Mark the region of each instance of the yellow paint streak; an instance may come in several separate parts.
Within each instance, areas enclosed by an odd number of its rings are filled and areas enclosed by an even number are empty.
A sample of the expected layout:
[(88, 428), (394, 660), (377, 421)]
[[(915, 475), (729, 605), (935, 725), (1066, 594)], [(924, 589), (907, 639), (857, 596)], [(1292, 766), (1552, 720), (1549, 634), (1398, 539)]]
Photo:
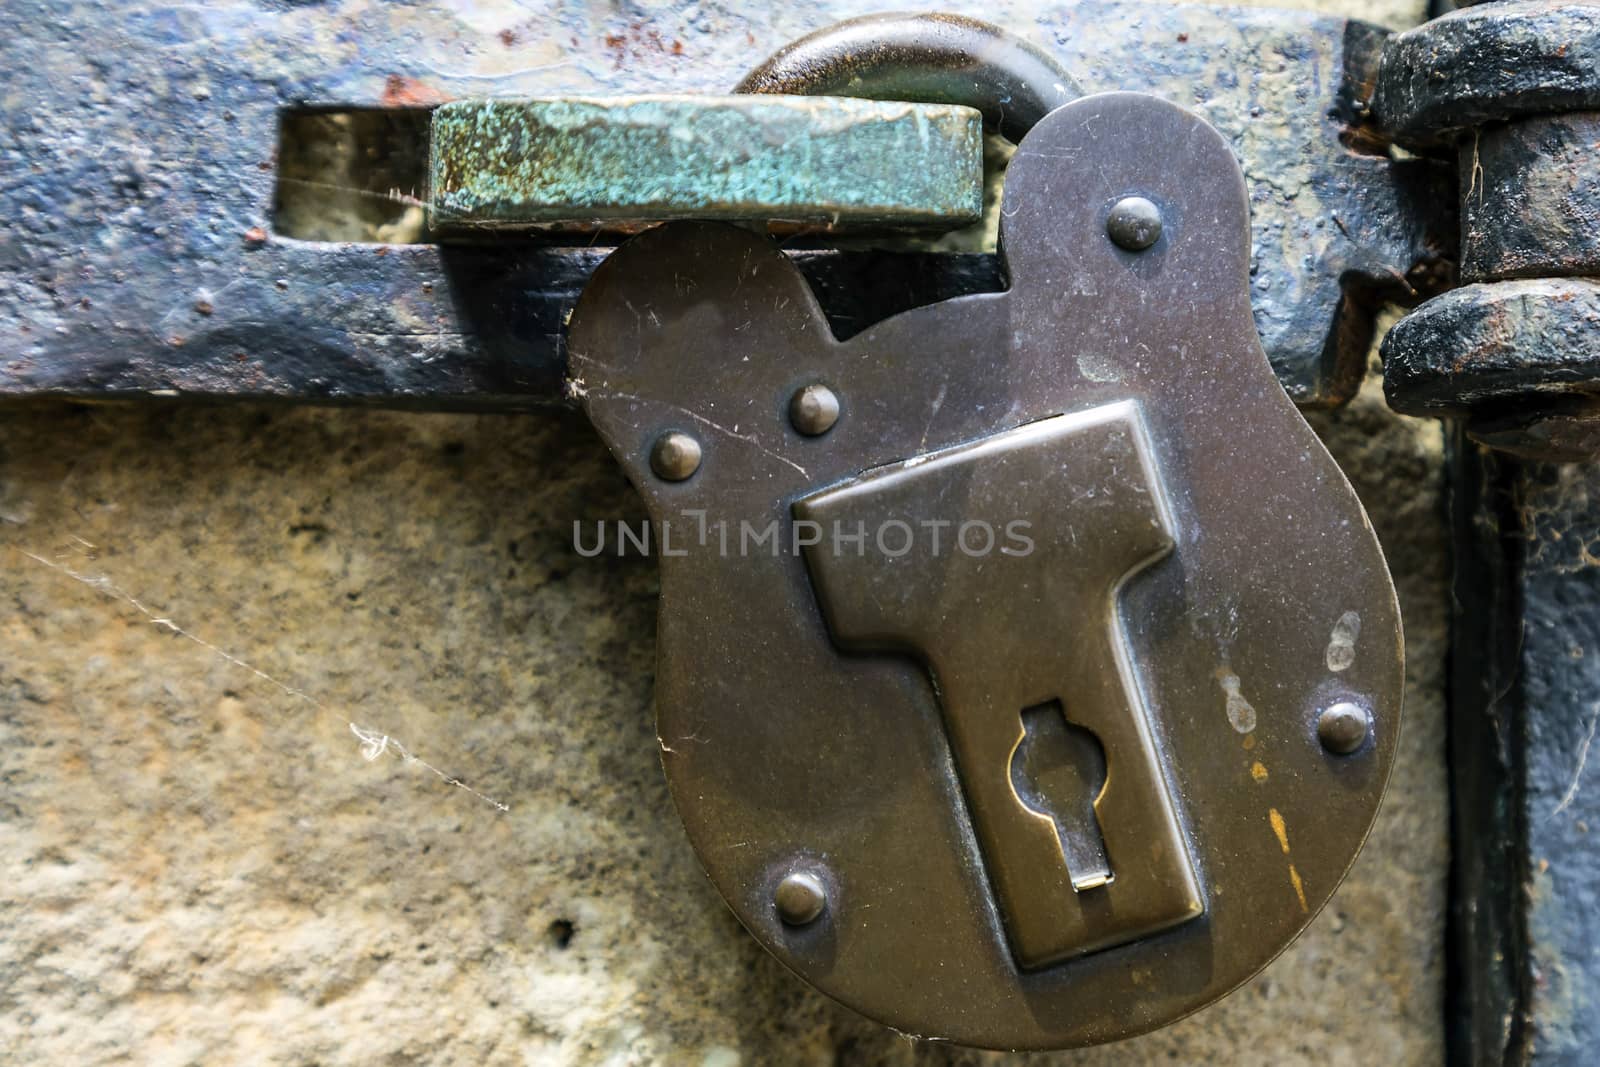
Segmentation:
[(1260, 761), (1255, 761), (1250, 768), (1250, 772), (1253, 779), (1259, 783), (1267, 781), (1269, 776), (1267, 769)]
[(1303, 912), (1308, 912), (1309, 908), (1302, 879), (1295, 866), (1291, 863), (1289, 869), (1289, 874), (1301, 908)]
[(1285, 820), (1279, 811), (1272, 807), (1269, 811), (1269, 819), (1280, 844), (1283, 853), (1287, 855), (1290, 851)]
[[(1269, 820), (1284, 854), (1288, 855), (1290, 851), (1286, 823), (1281, 813), (1275, 808), (1269, 808)], [(1292, 861), (1289, 865), (1289, 876), (1303, 913), (1309, 913), (1309, 908), (1302, 878)], [(1263, 778), (1265, 773), (1263, 767)]]

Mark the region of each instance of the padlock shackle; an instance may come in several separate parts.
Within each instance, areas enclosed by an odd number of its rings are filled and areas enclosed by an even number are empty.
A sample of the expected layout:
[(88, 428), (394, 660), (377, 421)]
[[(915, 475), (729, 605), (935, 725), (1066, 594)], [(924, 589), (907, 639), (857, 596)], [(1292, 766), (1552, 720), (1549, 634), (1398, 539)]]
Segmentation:
[(1052, 56), (1025, 40), (985, 21), (949, 14), (880, 14), (846, 20), (792, 42), (749, 73), (733, 90), (738, 93), (853, 96), (873, 99), (966, 105), (982, 111), (987, 126), (1016, 143), (1044, 115), (1083, 94), (1075, 81)]

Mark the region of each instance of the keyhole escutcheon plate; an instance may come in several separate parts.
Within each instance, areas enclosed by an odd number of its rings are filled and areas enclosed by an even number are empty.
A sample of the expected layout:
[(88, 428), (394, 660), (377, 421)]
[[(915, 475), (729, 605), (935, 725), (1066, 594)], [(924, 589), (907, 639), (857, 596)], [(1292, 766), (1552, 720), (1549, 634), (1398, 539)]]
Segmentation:
[[(1010, 943), (1019, 968), (1031, 969), (1156, 933), (1203, 912), (1199, 891), (1123, 635), (1118, 593), (1132, 576), (1173, 551), (1172, 520), (1137, 403), (1129, 401), (1048, 418), (971, 443), (875, 470), (797, 501), (793, 514), (823, 531), (872, 531), (860, 545), (834, 545), (831, 535), (804, 548), (833, 637), (846, 650), (906, 652), (928, 665), (938, 693), (956, 764)], [(1110, 867), (1109, 877), (1077, 882), (1051, 815), (1034, 809), (1015, 790), (1012, 758), (1025, 739), (1021, 710), (1062, 692), (1069, 695), (1075, 721), (1097, 738), (1106, 755), (1107, 782), (1094, 808)], [(949, 515), (952, 534), (943, 552), (901, 550), (906, 540), (879, 536), (881, 530), (911, 530), (939, 515)], [(991, 543), (990, 531), (1008, 530), (1015, 543)]]

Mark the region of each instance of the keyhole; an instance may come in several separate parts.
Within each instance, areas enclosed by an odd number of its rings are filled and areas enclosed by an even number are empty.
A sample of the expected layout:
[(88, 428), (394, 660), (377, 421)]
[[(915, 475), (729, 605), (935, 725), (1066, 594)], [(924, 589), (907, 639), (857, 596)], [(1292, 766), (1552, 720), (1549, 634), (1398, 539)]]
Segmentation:
[(1013, 757), (1010, 772), (1013, 788), (1028, 808), (1052, 818), (1074, 889), (1080, 892), (1111, 883), (1112, 874), (1094, 804), (1106, 781), (1106, 762), (1103, 748), (1094, 733), (1067, 721), (1061, 702), (1052, 701), (1022, 710), (1021, 719), (1025, 735)]

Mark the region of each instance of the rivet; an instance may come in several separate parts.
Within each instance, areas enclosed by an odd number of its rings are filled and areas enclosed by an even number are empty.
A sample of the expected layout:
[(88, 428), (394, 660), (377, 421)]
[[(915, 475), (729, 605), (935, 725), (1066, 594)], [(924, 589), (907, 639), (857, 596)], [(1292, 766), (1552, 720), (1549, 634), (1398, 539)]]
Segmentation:
[(698, 441), (689, 434), (678, 431), (668, 431), (659, 436), (652, 447), (650, 461), (653, 472), (664, 481), (682, 481), (693, 475), (701, 464), (702, 450)]
[(1120, 247), (1131, 252), (1142, 252), (1154, 245), (1161, 236), (1163, 225), (1160, 209), (1150, 200), (1141, 196), (1128, 196), (1118, 201), (1112, 208), (1106, 222), (1106, 231), (1111, 240)]
[(1340, 701), (1325, 708), (1318, 717), (1317, 730), (1319, 741), (1327, 751), (1340, 755), (1349, 755), (1360, 749), (1366, 742), (1371, 730), (1371, 718), (1366, 709), (1351, 701)]
[(780, 919), (788, 926), (803, 926), (815, 921), (825, 908), (827, 902), (825, 886), (816, 874), (806, 871), (796, 871), (785, 876), (774, 893), (774, 902)]
[(840, 404), (837, 396), (828, 386), (813, 384), (798, 389), (791, 398), (789, 408), (790, 421), (797, 431), (808, 436), (816, 436), (826, 433), (836, 422), (840, 413)]

